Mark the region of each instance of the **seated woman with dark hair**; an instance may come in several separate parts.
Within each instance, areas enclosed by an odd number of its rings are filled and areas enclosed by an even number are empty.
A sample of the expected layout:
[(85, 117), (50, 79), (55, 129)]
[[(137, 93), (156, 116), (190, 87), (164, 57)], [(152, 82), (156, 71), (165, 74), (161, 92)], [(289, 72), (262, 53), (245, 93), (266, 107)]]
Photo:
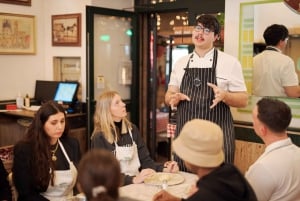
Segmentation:
[(65, 111), (63, 107), (54, 101), (48, 101), (42, 105), (35, 115), (33, 121), (27, 131), (25, 138), (17, 143), (14, 147), (14, 159), (12, 171), (13, 173), (13, 179), (18, 195), (18, 201), (45, 201), (49, 200), (54, 201), (61, 201), (73, 196), (73, 189), (76, 183), (77, 175), (77, 171), (76, 166), (80, 159), (80, 151), (79, 142), (74, 138), (68, 136), (68, 126)]

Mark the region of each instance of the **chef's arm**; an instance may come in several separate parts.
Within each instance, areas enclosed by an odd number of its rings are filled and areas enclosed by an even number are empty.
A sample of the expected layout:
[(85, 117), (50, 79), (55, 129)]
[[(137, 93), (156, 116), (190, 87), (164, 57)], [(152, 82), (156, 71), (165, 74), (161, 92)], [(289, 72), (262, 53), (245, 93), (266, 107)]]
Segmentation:
[(170, 105), (170, 103), (172, 95), (174, 95), (174, 94), (179, 92), (179, 87), (177, 86), (170, 85), (169, 84), (168, 89), (165, 95), (165, 102), (169, 107)]
[(232, 92), (224, 91), (225, 95), (222, 101), (228, 105), (228, 106), (235, 107), (239, 108), (246, 107), (248, 103), (248, 93), (246, 92)]

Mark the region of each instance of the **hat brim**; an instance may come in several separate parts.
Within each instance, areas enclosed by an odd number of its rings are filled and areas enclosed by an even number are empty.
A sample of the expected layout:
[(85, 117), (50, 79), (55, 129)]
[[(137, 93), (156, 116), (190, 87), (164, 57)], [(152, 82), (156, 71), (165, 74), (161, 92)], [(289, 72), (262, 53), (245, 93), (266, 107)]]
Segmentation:
[(173, 150), (176, 154), (179, 157), (184, 161), (200, 167), (216, 167), (220, 165), (220, 164), (224, 162), (224, 155), (223, 150), (221, 150), (217, 153), (209, 154), (211, 153), (202, 153), (198, 151), (198, 153), (196, 150), (192, 150), (189, 146), (189, 145), (183, 143), (179, 135), (179, 137), (173, 141), (172, 146), (173, 146)]

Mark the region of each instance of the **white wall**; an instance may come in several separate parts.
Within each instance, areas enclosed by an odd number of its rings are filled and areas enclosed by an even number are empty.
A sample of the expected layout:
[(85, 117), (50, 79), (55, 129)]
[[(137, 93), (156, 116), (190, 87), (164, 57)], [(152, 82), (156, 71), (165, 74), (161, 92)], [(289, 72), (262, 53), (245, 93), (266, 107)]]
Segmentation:
[[(72, 3), (70, 3), (70, 0), (53, 0), (49, 1), (43, 1), (45, 2), (43, 10), (44, 10), (45, 22), (45, 28), (44, 26), (46, 40), (45, 38), (44, 45), (45, 43), (44, 50), (45, 54), (44, 65), (45, 70), (44, 79), (49, 80), (53, 80), (53, 57), (81, 57), (81, 78), (80, 82), (82, 83), (82, 101), (85, 102), (86, 84), (86, 45), (85, 41), (86, 35), (86, 28), (85, 24), (86, 18), (85, 19), (86, 13), (85, 14), (86, 6), (90, 4), (90, 0), (72, 0)], [(52, 46), (51, 35), (51, 15), (71, 14), (74, 13), (81, 13), (81, 46), (77, 47), (70, 47)]]
[[(19, 91), (24, 95), (27, 93), (33, 98), (34, 94), (35, 80), (39, 79), (52, 80), (53, 78), (53, 57), (73, 56), (77, 57), (81, 57), (81, 70), (82, 74), (81, 78), (82, 83), (83, 95), (82, 101), (85, 101), (86, 65), (86, 53), (85, 34), (86, 30), (85, 23), (85, 13), (86, 5), (91, 5), (101, 7), (117, 9), (132, 8), (134, 0), (52, 0), (32, 0), (32, 7), (0, 3), (0, 12), (11, 13), (16, 13), (34, 15), (36, 19), (36, 36), (37, 46), (35, 55), (0, 55), (0, 100), (10, 100), (15, 99)], [(64, 14), (68, 14), (71, 13), (82, 13), (82, 43), (81, 47), (53, 47), (51, 43), (51, 15)]]
[(255, 20), (254, 25), (254, 41), (257, 42), (264, 42), (263, 35), (265, 28), (272, 24), (281, 24), (285, 25), (288, 29), (293, 29), (296, 27), (300, 28), (300, 15), (295, 12), (293, 12), (286, 6), (285, 6), (283, 2), (277, 2), (279, 3), (261, 4), (255, 6), (255, 14), (254, 16)]
[(239, 28), (240, 8), (240, 3), (249, 2), (256, 2), (259, 0), (225, 0), (225, 20), (224, 25), (225, 23), (224, 38), (224, 51), (236, 57), (238, 57), (239, 39)]
[(35, 80), (44, 78), (45, 72), (45, 68), (44, 60), (45, 56), (44, 47), (45, 35), (44, 24), (43, 5), (44, 1), (36, 0), (32, 0), (32, 7), (9, 4), (0, 4), (0, 12), (31, 15), (35, 15), (36, 25), (36, 39), (37, 43), (35, 55), (0, 55), (0, 100), (6, 100), (15, 98), (19, 90), (24, 97), (26, 92), (27, 93), (32, 96), (34, 91)]

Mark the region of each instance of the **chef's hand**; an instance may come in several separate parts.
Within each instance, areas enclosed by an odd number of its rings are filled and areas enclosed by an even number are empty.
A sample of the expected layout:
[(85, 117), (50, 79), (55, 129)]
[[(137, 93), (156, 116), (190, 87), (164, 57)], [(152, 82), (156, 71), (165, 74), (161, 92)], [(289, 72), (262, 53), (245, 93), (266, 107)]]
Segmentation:
[(172, 108), (176, 107), (180, 101), (181, 101), (185, 100), (190, 101), (190, 98), (186, 95), (182, 93), (178, 92), (176, 93), (175, 93), (171, 95), (170, 94), (170, 99), (169, 104), (171, 107)]
[(164, 163), (164, 167), (163, 172), (165, 172), (174, 173), (179, 172), (179, 167), (176, 161), (168, 161)]
[(161, 192), (156, 193), (153, 197), (152, 201), (181, 201), (181, 198), (176, 197), (172, 195), (166, 191), (164, 190), (159, 191)]
[(213, 103), (210, 107), (210, 109), (214, 108), (219, 102), (224, 101), (225, 97), (226, 97), (227, 91), (224, 90), (220, 88), (214, 84), (210, 83), (207, 83), (207, 85), (213, 89), (214, 93), (214, 98)]
[(156, 171), (152, 169), (148, 168), (146, 169), (141, 170), (141, 172), (133, 178), (132, 183), (136, 184), (141, 183), (143, 183), (146, 178), (151, 175), (155, 173)]

